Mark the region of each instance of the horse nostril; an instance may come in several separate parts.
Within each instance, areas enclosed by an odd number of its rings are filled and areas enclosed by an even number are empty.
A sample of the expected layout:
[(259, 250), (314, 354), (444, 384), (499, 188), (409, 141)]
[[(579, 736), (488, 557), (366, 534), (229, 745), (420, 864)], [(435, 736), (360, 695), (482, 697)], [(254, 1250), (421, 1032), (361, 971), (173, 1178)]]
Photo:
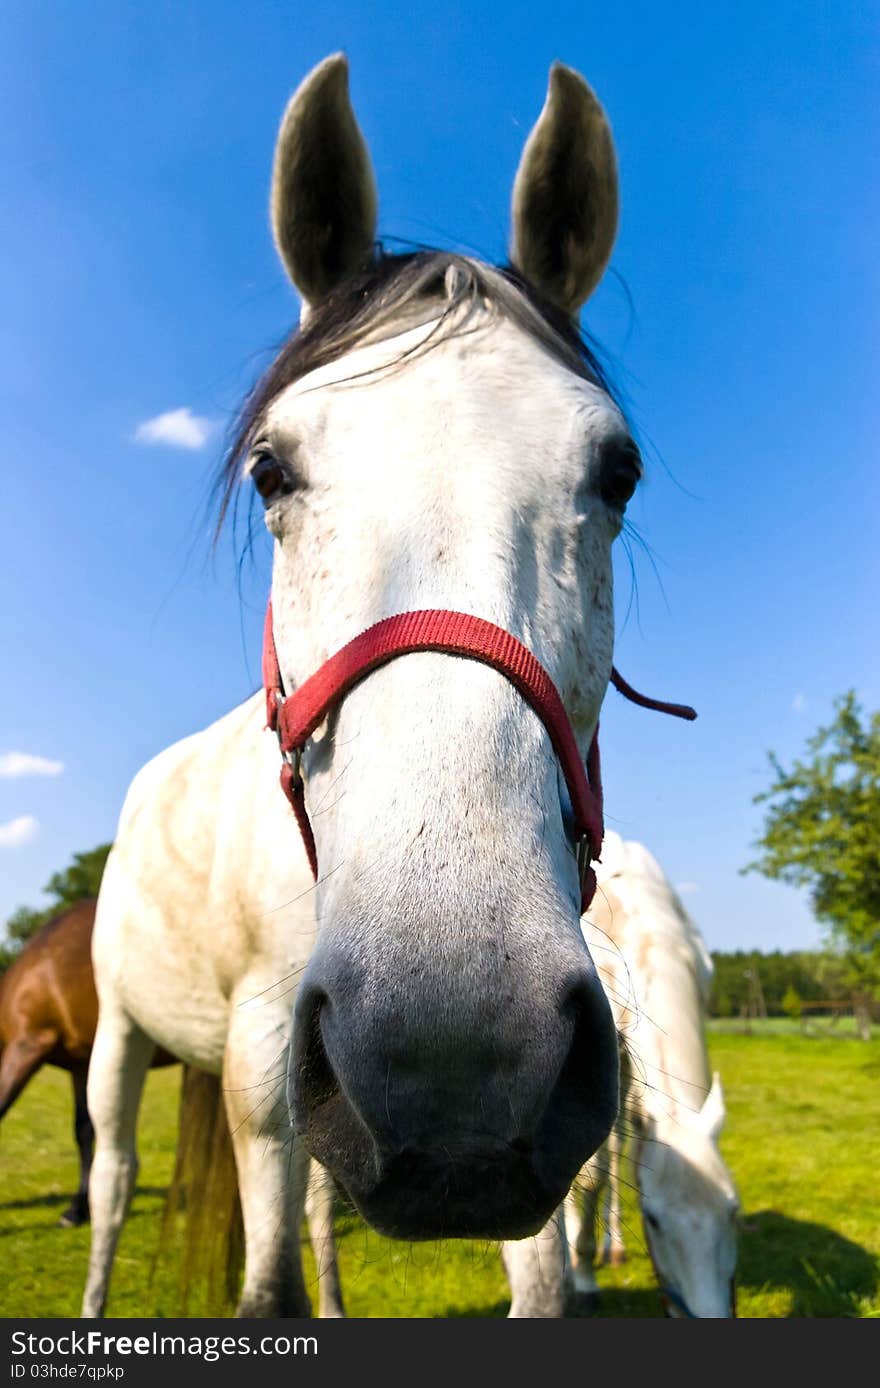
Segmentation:
[(310, 1114), (333, 1099), (339, 1090), (338, 1081), (327, 1056), (321, 1031), (321, 1013), (328, 1000), (322, 990), (314, 989), (301, 998), (298, 1006), (297, 1039), (292, 1058), (290, 1104), (297, 1128), (307, 1127)]
[(528, 1155), (532, 1153), (533, 1145), (532, 1140), (521, 1137), (516, 1137), (509, 1142), (509, 1149), (518, 1154)]

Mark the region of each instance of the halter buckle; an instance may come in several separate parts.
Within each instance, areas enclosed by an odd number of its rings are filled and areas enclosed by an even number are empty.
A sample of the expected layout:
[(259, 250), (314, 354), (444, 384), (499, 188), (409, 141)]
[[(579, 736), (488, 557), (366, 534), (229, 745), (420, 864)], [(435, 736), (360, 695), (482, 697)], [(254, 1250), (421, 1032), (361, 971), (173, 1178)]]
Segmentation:
[(275, 730), (282, 759), (291, 768), (294, 785), (299, 786), (302, 782), (301, 766), (303, 749), (300, 745), (292, 750), (286, 750), (283, 744), (283, 738), (280, 715), (285, 699), (280, 689), (274, 690), (276, 710)]
[(580, 881), (582, 885), (587, 870), (591, 862), (590, 851), (590, 842), (588, 834), (583, 834), (577, 841), (576, 853), (579, 877)]
[(298, 786), (302, 783), (301, 763), (302, 761), (302, 748), (298, 747), (290, 751), (285, 751), (282, 746), (281, 751), (282, 757), (286, 764), (290, 766), (292, 771), (293, 783)]

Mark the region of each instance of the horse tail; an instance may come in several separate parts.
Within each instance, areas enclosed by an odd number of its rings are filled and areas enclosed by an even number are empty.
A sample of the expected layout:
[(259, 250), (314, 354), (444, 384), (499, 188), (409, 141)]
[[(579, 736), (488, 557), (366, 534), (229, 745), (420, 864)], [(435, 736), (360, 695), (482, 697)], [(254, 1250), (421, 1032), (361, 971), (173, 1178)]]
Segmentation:
[(244, 1258), (244, 1230), (233, 1148), (224, 1104), (220, 1078), (184, 1064), (182, 1079), (175, 1167), (166, 1200), (157, 1255), (166, 1246), (182, 1211), (185, 1223), (180, 1264), (180, 1291), (183, 1314), (187, 1311), (190, 1294), (197, 1285), (212, 1307), (228, 1308), (236, 1302)]

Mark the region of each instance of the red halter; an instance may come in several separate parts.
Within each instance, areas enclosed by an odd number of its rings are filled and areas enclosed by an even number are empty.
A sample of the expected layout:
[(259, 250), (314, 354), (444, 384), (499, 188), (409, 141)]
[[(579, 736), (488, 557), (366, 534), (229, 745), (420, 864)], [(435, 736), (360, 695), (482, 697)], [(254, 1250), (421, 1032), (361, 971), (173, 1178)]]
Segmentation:
[[(603, 835), (602, 795), (597, 724), (584, 766), (571, 724), (553, 681), (532, 653), (512, 634), (479, 617), (447, 610), (414, 611), (386, 618), (355, 637), (330, 658), (293, 693), (285, 697), (275, 643), (270, 599), (266, 612), (262, 662), (268, 727), (277, 733), (284, 762), (280, 783), (293, 809), (315, 880), (318, 874), (315, 840), (306, 809), (300, 762), (305, 743), (330, 710), (366, 675), (395, 657), (419, 651), (435, 651), (474, 659), (493, 667), (513, 684), (544, 724), (563, 771), (573, 811), (583, 911), (590, 905), (597, 881), (590, 863), (599, 859)], [(644, 706), (692, 720), (697, 715), (689, 706), (662, 703), (639, 695), (612, 669), (612, 681), (621, 693)]]

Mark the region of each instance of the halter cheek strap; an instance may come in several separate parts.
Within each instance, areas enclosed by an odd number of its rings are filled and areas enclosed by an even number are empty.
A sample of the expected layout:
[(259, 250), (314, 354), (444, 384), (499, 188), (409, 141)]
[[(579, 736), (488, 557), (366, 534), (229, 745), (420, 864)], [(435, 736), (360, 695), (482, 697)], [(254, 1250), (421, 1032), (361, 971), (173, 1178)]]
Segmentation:
[[(305, 743), (333, 706), (373, 670), (399, 656), (425, 650), (474, 659), (492, 667), (510, 681), (544, 724), (564, 775), (572, 807), (582, 896), (581, 910), (585, 912), (595, 892), (596, 878), (590, 863), (599, 859), (603, 835), (602, 792), (597, 726), (584, 765), (566, 709), (548, 673), (530, 651), (512, 634), (476, 616), (445, 610), (411, 611), (379, 621), (346, 644), (290, 695), (285, 696), (275, 644), (270, 599), (265, 620), (262, 664), (268, 727), (276, 732), (284, 761), (280, 782), (295, 814), (313, 874), (317, 880), (318, 867), (314, 835), (307, 815), (300, 763)], [(697, 717), (691, 708), (646, 699), (633, 691), (613, 670), (612, 679), (625, 696), (650, 707), (686, 718)]]

